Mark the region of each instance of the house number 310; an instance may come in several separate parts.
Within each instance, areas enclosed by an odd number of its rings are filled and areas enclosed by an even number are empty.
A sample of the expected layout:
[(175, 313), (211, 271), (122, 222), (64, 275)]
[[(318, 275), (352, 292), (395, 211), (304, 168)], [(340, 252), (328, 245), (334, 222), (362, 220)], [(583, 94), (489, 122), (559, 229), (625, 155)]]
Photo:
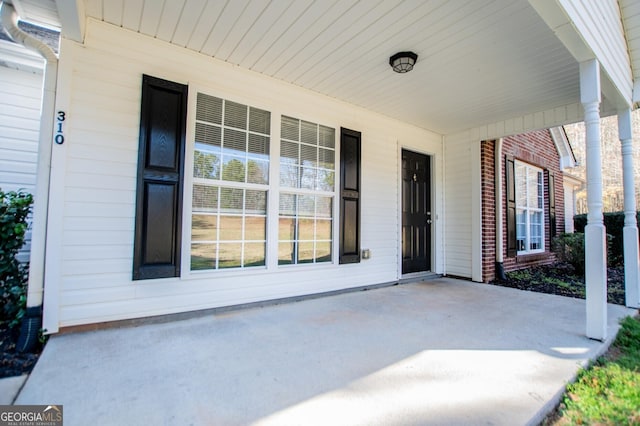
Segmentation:
[(59, 111), (58, 110), (56, 119), (57, 125), (56, 134), (54, 138), (55, 143), (60, 145), (64, 143), (65, 137), (64, 139), (63, 125), (66, 118), (66, 113), (63, 111)]

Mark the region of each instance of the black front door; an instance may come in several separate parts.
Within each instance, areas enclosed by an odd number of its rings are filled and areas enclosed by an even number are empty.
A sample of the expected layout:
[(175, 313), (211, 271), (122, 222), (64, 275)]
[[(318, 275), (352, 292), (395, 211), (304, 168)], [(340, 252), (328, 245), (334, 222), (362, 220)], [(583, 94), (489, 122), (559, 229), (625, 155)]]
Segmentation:
[(432, 215), (431, 210), (430, 157), (409, 151), (403, 150), (402, 157), (402, 274), (431, 270), (431, 231)]

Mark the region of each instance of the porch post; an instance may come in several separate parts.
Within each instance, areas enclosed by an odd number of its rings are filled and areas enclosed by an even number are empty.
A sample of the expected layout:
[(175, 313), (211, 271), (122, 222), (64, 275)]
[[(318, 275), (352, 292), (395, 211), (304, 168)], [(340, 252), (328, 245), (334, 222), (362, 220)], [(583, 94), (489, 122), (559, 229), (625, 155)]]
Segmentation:
[(599, 104), (601, 100), (599, 61), (593, 59), (580, 63), (580, 76), (581, 102), (584, 109), (584, 117), (586, 132), (587, 205), (588, 209), (587, 224), (585, 228), (585, 270), (586, 292), (586, 336), (592, 339), (603, 340), (607, 338), (607, 282), (606, 259), (606, 230), (603, 222), (602, 203), (602, 190)]
[(623, 168), (624, 206), (625, 218), (623, 231), (624, 245), (625, 294), (625, 303), (627, 307), (637, 308), (640, 307), (640, 280), (638, 231), (636, 215), (636, 204), (634, 174), (633, 159), (633, 141), (632, 130), (631, 109), (626, 109), (618, 114), (618, 119), (619, 137), (621, 141)]

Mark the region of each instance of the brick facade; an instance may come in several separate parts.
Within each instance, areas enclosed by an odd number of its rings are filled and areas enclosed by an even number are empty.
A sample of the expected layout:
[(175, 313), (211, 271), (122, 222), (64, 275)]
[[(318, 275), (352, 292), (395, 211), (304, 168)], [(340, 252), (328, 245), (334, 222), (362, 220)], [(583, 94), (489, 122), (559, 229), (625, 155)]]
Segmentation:
[[(500, 171), (502, 175), (503, 241), (503, 264), (506, 272), (533, 266), (552, 263), (555, 259), (551, 251), (550, 227), (548, 187), (548, 172), (554, 173), (555, 179), (554, 185), (555, 191), (556, 235), (564, 231), (564, 203), (563, 176), (560, 170), (560, 158), (550, 132), (546, 130), (541, 130), (508, 137), (503, 139)], [(544, 253), (507, 257), (506, 191), (505, 174), (505, 156), (513, 156), (516, 160), (525, 162), (544, 170), (544, 185), (545, 249)], [(495, 279), (496, 242), (495, 233), (496, 229), (495, 180), (495, 140), (481, 142), (482, 216), (482, 274), (484, 282), (489, 282)]]

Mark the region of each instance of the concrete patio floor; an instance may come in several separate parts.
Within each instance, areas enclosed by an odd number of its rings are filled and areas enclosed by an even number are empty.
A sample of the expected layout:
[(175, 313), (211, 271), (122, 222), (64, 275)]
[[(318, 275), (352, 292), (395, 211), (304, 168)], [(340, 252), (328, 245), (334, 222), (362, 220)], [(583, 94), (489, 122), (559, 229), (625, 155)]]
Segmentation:
[[(585, 322), (584, 301), (444, 278), (431, 281), (339, 295), (267, 307), (239, 310), (166, 323), (53, 336), (15, 403), (20, 404), (64, 404), (64, 425), (146, 425), (150, 424), (181, 425), (364, 425), (463, 424), (521, 425), (538, 423), (555, 403), (580, 366), (604, 351), (609, 342), (591, 341), (584, 336)], [(637, 311), (609, 304), (609, 340), (618, 331), (618, 319)]]

